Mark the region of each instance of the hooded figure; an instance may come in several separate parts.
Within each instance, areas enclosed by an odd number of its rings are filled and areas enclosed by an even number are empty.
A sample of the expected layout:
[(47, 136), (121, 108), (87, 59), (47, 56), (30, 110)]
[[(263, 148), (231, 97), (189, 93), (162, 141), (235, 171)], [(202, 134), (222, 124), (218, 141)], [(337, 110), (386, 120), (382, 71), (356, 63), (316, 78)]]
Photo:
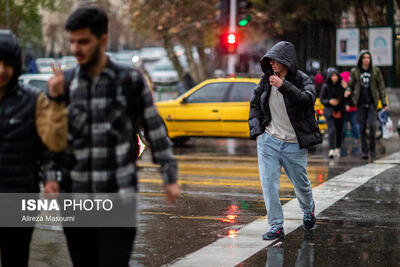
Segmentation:
[(342, 78), (339, 72), (336, 68), (330, 67), (327, 71), (327, 78), (325, 82), (322, 87), (321, 92), (320, 98), (321, 102), (324, 106), (324, 115), (327, 121), (328, 126), (329, 146), (329, 152), (328, 156), (331, 158), (340, 156), (340, 151), (342, 140), (343, 118), (345, 114), (345, 107), (347, 100), (345, 100), (344, 95), (345, 89), (342, 85)]
[(18, 78), (21, 74), (22, 70), (22, 55), (21, 48), (18, 43), (17, 39), (11, 31), (7, 30), (0, 30), (0, 59), (13, 68), (14, 72), (13, 76), (6, 87), (10, 88), (14, 88), (18, 82)]
[[(59, 108), (59, 104), (53, 103), (46, 98), (43, 93), (39, 94), (27, 87), (18, 83), (18, 77), (21, 73), (22, 64), (21, 49), (14, 34), (8, 30), (0, 30), (0, 128), (0, 193), (29, 193), (33, 194), (39, 192), (39, 169), (44, 166), (38, 165), (44, 161), (45, 144), (56, 150), (58, 141), (51, 144), (44, 140), (55, 139), (65, 130), (59, 122), (60, 118), (66, 118), (65, 113), (58, 116), (54, 114), (54, 109)], [(28, 266), (29, 248), (34, 225), (30, 222), (14, 221), (12, 227), (0, 227), (0, 245), (1, 263), (2, 267), (13, 266)], [(0, 201), (0, 211), (10, 211), (13, 201)], [(11, 217), (1, 213), (0, 218)], [(35, 215), (35, 212), (27, 214)]]
[[(381, 101), (383, 108), (387, 110), (386, 91), (383, 77), (381, 72), (378, 67), (373, 66), (371, 53), (366, 50), (362, 50), (360, 53), (357, 66), (352, 69), (348, 86), (347, 93), (351, 94), (353, 101), (357, 106), (357, 110), (358, 122), (360, 126), (361, 146), (362, 153), (361, 157), (364, 159), (368, 159), (368, 153), (370, 152), (371, 159), (376, 157), (375, 138), (377, 111), (378, 102)], [(367, 126), (369, 130), (368, 137), (366, 132)], [(369, 143), (368, 145), (367, 139), (369, 139)]]
[[(336, 68), (330, 67), (327, 71), (327, 77), (323, 86), (321, 90), (320, 98), (321, 102), (324, 106), (324, 115), (327, 119), (332, 117), (332, 111), (340, 111), (344, 112), (345, 110), (344, 94), (345, 90), (342, 86), (342, 78), (339, 72)], [(329, 103), (329, 99), (338, 99), (338, 105), (333, 105)], [(332, 80), (332, 75), (336, 74), (338, 80), (334, 83)]]
[(283, 82), (283, 84), (279, 89), (283, 96), (284, 102), (289, 118), (291, 124), (295, 131), (298, 143), (300, 148), (306, 148), (322, 142), (322, 137), (315, 119), (314, 104), (316, 97), (314, 86), (312, 80), (303, 72), (297, 69), (296, 51), (293, 43), (282, 41), (272, 47), (263, 57), (260, 62), (264, 74), (260, 82), (256, 88), (250, 102), (249, 124), (250, 130), (250, 138), (254, 140), (256, 137), (264, 132), (266, 127), (271, 121), (271, 114), (268, 101), (271, 91), (271, 85), (268, 83), (270, 76), (274, 74), (270, 62), (272, 60), (279, 62), (288, 68), (288, 72)]
[(312, 228), (316, 221), (314, 214), (315, 206), (311, 188), (306, 169), (308, 152), (307, 148), (321, 142), (322, 138), (315, 118), (314, 105), (316, 97), (312, 80), (305, 74), (297, 69), (295, 48), (292, 43), (282, 41), (273, 46), (260, 61), (264, 74), (260, 82), (255, 89), (250, 102), (249, 124), (250, 130), (250, 137), (257, 140), (257, 145), (259, 172), (270, 228), (263, 236), (264, 241), (284, 237), (283, 223), (284, 219), (279, 196), (281, 169), (283, 167), (294, 187), (301, 208), (304, 214), (303, 221), (304, 228), (308, 230)]

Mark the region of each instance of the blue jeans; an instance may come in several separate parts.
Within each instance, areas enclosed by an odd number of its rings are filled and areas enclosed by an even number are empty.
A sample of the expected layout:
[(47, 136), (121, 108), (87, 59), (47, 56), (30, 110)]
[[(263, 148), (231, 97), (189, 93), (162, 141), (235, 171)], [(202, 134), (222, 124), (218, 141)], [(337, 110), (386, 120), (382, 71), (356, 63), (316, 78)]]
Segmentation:
[(314, 204), (312, 193), (311, 184), (308, 178), (306, 167), (308, 158), (308, 149), (300, 149), (298, 143), (288, 143), (277, 139), (265, 132), (257, 138), (257, 143), (258, 163), (260, 179), (263, 191), (263, 194), (268, 216), (268, 222), (271, 226), (276, 225), (282, 226), (284, 221), (282, 208), (279, 195), (281, 170), (283, 165), (285, 172), (293, 185), (300, 207), (304, 213), (312, 211)]
[(359, 125), (357, 121), (357, 112), (355, 111), (351, 111), (353, 112), (345, 112), (345, 114), (343, 124), (343, 137), (346, 137), (346, 133), (348, 121), (349, 123), (350, 121), (352, 133), (354, 139), (359, 139), (360, 133), (360, 129)]

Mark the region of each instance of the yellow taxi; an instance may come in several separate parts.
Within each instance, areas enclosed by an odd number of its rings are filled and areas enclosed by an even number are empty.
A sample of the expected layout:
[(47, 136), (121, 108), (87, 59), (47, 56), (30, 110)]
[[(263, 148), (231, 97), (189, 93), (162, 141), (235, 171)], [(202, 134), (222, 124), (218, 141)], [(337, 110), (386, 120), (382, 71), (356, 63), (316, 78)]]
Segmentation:
[[(250, 78), (219, 78), (217, 79), (209, 79), (197, 85), (193, 88), (176, 99), (167, 101), (156, 102), (159, 113), (163, 120), (171, 140), (177, 143), (181, 142), (189, 137), (216, 137), (239, 138), (249, 138), (249, 133), (248, 118), (250, 106), (249, 102), (255, 88), (260, 79)], [(319, 106), (323, 107), (318, 98), (317, 102)], [(321, 116), (319, 121), (323, 122)]]

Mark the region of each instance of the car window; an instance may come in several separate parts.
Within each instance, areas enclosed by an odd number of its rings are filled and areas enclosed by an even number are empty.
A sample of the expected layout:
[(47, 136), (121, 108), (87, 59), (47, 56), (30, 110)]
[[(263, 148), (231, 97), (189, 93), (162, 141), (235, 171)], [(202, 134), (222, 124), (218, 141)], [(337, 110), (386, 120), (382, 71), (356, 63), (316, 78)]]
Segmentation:
[(36, 88), (39, 89), (44, 92), (47, 90), (47, 81), (39, 80), (30, 80), (28, 84), (31, 86)]
[(256, 86), (254, 83), (253, 83), (237, 82), (239, 83), (234, 83), (231, 89), (228, 100), (230, 102), (249, 102), (254, 90)]
[(212, 83), (204, 86), (196, 91), (188, 97), (188, 103), (196, 103), (215, 102), (223, 102), (228, 89), (230, 85), (230, 83)]

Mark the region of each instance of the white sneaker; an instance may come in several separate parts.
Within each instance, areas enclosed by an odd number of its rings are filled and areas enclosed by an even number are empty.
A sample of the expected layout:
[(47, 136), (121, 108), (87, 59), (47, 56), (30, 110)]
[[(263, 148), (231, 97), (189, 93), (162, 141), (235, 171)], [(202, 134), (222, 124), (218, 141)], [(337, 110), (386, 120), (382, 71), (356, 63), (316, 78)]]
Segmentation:
[(340, 157), (340, 148), (336, 148), (334, 151), (334, 157)]
[(329, 158), (334, 158), (335, 154), (335, 150), (334, 149), (330, 149), (328, 155)]

